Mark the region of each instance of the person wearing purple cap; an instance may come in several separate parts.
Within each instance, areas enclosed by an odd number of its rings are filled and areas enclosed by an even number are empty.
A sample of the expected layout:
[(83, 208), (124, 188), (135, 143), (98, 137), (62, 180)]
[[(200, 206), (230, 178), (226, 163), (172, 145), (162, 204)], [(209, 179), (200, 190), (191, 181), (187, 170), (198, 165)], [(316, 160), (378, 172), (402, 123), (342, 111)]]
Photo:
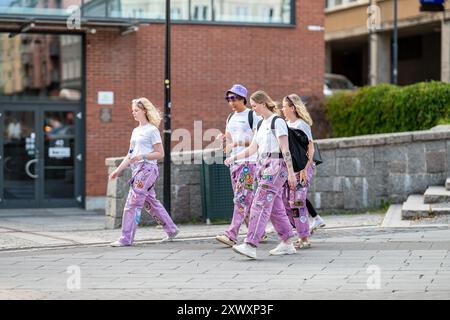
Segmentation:
[[(229, 227), (223, 234), (216, 236), (216, 240), (231, 247), (236, 244), (241, 224), (245, 221), (247, 223), (251, 205), (253, 198), (253, 192), (255, 181), (256, 155), (244, 158), (237, 161), (230, 166), (231, 181), (234, 193), (234, 205), (232, 221)], [(247, 108), (247, 89), (240, 84), (236, 84), (226, 92), (225, 98), (233, 112), (227, 118), (225, 135), (219, 135), (218, 139), (222, 139), (225, 143), (225, 152), (235, 155), (245, 149), (251, 143), (257, 123), (262, 119), (256, 115), (254, 111)]]

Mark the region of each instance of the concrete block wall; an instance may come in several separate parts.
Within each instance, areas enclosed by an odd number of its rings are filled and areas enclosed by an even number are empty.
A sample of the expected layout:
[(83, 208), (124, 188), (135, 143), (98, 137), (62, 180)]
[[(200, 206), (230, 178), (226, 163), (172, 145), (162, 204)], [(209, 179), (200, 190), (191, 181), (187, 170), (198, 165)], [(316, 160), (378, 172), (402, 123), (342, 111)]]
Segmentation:
[(310, 199), (318, 209), (327, 210), (357, 210), (378, 207), (387, 202), (398, 203), (405, 201), (410, 194), (424, 192), (429, 185), (442, 185), (449, 175), (450, 151), (450, 127), (445, 126), (426, 131), (371, 135), (347, 138), (318, 140), (324, 163), (316, 168), (309, 195)]

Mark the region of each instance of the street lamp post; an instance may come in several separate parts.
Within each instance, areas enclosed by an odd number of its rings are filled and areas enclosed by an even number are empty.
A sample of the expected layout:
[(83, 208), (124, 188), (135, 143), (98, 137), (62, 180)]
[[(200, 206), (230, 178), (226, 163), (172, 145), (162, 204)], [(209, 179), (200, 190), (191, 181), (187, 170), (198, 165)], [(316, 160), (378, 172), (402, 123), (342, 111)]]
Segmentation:
[(394, 0), (394, 22), (393, 43), (393, 58), (392, 62), (393, 66), (392, 71), (392, 83), (396, 85), (398, 84), (398, 0)]
[(170, 95), (171, 91), (170, 72), (170, 0), (166, 0), (166, 10), (165, 55), (165, 78), (164, 82), (165, 92), (165, 101), (164, 124), (164, 151), (165, 155), (164, 160), (164, 181), (163, 200), (165, 208), (170, 216), (171, 212), (171, 119), (170, 115), (171, 107), (171, 97)]

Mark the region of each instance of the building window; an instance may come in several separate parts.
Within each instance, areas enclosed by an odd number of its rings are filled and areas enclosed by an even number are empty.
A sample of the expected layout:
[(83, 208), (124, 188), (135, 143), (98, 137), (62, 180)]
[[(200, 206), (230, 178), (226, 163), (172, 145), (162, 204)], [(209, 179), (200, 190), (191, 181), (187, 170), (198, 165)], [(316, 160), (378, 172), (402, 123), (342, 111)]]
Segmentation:
[(340, 9), (350, 7), (355, 5), (359, 5), (368, 4), (369, 2), (369, 0), (326, 0), (326, 9)]
[[(40, 100), (44, 101), (53, 100), (60, 101), (70, 99), (80, 100), (82, 85), (82, 38), (78, 35), (65, 35), (30, 33), (19, 34), (12, 38), (9, 37), (9, 33), (0, 33), (0, 83), (0, 100), (16, 100), (33, 101)], [(72, 93), (69, 97), (63, 93), (68, 91)]]
[(209, 15), (210, 8), (206, 5), (196, 5), (195, 7), (194, 5), (192, 19), (201, 21), (210, 20)]
[[(88, 17), (92, 22), (96, 18), (103, 20), (108, 19), (112, 21), (135, 19), (144, 21), (151, 20), (165, 20), (165, 6), (166, 0), (73, 0), (69, 1), (53, 0), (0, 0), (0, 14), (21, 14), (25, 17), (29, 15), (38, 18), (42, 16), (55, 16), (65, 20), (71, 13), (66, 9), (71, 5), (80, 5), (82, 17)], [(281, 24), (288, 25), (293, 24), (291, 13), (295, 10), (295, 0), (171, 0), (171, 16), (174, 21), (194, 21), (240, 23), (275, 24)], [(341, 2), (353, 2), (362, 0), (328, 0), (327, 4), (334, 5)]]

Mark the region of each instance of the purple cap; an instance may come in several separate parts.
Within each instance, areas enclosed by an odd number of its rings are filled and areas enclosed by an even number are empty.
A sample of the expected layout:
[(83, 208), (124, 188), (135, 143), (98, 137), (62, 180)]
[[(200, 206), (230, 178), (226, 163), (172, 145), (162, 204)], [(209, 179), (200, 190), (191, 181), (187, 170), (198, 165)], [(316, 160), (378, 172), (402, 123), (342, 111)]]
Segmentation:
[(235, 94), (243, 98), (244, 98), (245, 104), (247, 103), (247, 89), (243, 86), (239, 84), (236, 84), (226, 92), (228, 93), (230, 92)]

